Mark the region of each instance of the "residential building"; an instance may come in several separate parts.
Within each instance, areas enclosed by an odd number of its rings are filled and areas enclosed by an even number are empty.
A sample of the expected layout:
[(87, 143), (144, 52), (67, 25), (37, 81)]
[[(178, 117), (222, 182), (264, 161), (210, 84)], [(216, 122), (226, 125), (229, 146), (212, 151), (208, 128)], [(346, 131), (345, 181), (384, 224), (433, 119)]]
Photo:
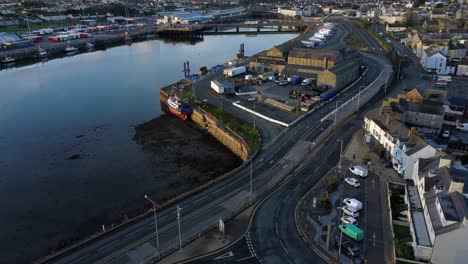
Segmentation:
[(435, 20), (430, 19), (432, 20), (425, 20), (423, 23), (422, 28), (427, 32), (439, 32), (439, 24), (438, 20), (433, 19)]
[(461, 59), (457, 67), (457, 70), (456, 75), (459, 76), (468, 77), (468, 57), (465, 57)]
[(302, 14), (302, 10), (300, 9), (284, 9), (280, 7), (278, 7), (278, 13), (286, 16), (290, 16), (294, 17), (297, 16), (301, 16)]
[(434, 8), (430, 11), (429, 16), (430, 19), (447, 18), (447, 15), (443, 8)]
[(439, 47), (435, 46), (432, 46), (425, 49), (421, 52), (420, 62), (424, 69), (428, 72), (432, 72), (440, 74), (453, 74), (455, 71), (455, 67), (448, 64), (448, 60), (446, 56), (441, 52)]
[(468, 234), (467, 221), (468, 217), (467, 202), (467, 188), (464, 183), (468, 178), (468, 171), (455, 169), (451, 167), (451, 157), (419, 158), (415, 163), (413, 177), (407, 181), (406, 194), (406, 200), (408, 205), (408, 219), (410, 223), (410, 232), (413, 238), (412, 244), (416, 260), (427, 261), (431, 263), (465, 263), (468, 256), (466, 249), (468, 241)]
[(406, 25), (399, 23), (395, 23), (391, 24), (387, 23), (386, 28), (386, 32), (405, 32), (407, 28), (406, 29)]

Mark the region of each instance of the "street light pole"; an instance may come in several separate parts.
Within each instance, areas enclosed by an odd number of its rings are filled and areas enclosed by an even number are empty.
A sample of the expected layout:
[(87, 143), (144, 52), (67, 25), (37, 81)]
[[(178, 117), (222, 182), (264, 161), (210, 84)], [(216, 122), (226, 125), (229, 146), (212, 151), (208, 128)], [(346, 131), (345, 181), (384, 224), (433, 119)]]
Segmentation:
[(340, 150), (340, 155), (338, 169), (341, 177), (342, 162), (342, 158), (343, 146), (343, 140), (339, 139), (336, 140), (341, 143)]
[(364, 87), (364, 88), (367, 86), (360, 86), (359, 89), (357, 103), (357, 111), (355, 112), (358, 112), (359, 111), (360, 101), (361, 88)]
[(153, 208), (155, 223), (156, 240), (158, 251), (158, 257), (160, 254), (159, 240), (158, 225), (156, 209), (156, 205), (154, 201), (150, 199), (146, 194), (144, 197), (144, 198), (148, 200), (148, 201), (152, 203), (153, 207)]
[[(253, 192), (253, 155), (250, 160), (250, 199), (252, 202)], [(254, 104), (253, 120), (253, 124), (254, 132), (255, 134), (256, 124), (256, 116), (255, 118), (256, 112), (256, 104), (254, 101), (253, 105)]]
[(340, 102), (344, 102), (342, 101), (336, 101), (335, 109), (334, 122), (334, 128), (336, 128), (337, 115), (338, 109), (338, 103)]
[(388, 81), (388, 77), (389, 71), (387, 71), (386, 74), (386, 79), (384, 92), (386, 95), (387, 91)]
[(176, 209), (177, 211), (177, 215), (179, 236), (179, 252), (182, 253), (182, 247), (181, 230), (180, 221), (181, 215), (180, 217), (180, 212), (182, 209), (177, 205)]

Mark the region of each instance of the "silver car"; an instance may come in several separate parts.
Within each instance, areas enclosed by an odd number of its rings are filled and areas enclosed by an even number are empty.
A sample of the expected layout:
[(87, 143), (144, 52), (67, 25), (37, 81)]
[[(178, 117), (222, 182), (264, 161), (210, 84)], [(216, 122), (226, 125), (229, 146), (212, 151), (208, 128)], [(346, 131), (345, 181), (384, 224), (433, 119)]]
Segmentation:
[(344, 182), (354, 187), (360, 187), (360, 183), (359, 180), (358, 180), (355, 178), (351, 177), (347, 177), (347, 179), (346, 177), (344, 181), (346, 181)]

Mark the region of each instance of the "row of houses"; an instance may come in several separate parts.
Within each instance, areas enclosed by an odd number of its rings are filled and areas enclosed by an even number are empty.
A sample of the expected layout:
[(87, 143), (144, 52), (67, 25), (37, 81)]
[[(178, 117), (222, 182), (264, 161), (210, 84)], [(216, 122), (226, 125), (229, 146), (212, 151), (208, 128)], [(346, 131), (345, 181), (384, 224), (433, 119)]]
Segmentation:
[(468, 256), (466, 249), (468, 242), (468, 186), (464, 185), (468, 178), (468, 170), (453, 163), (453, 159), (445, 153), (436, 149), (423, 138), (415, 127), (409, 127), (405, 122), (390, 114), (384, 114), (374, 118), (365, 116), (366, 141), (372, 145), (381, 147), (385, 155), (391, 159), (393, 168), (406, 180), (405, 193), (405, 200), (406, 206), (405, 213), (410, 228), (411, 242), (416, 260), (434, 263), (465, 263)]

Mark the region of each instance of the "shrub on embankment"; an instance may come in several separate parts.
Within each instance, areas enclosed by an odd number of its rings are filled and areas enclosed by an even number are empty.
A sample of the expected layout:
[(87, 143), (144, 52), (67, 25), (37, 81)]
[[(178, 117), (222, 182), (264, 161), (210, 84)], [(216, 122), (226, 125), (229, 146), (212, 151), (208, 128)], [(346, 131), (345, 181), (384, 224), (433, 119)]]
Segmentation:
[(392, 52), (392, 48), (390, 44), (381, 36), (376, 32), (372, 30), (370, 24), (367, 22), (363, 20), (359, 19), (355, 20), (352, 21), (365, 29), (377, 42), (385, 51), (388, 56), (390, 56)]

